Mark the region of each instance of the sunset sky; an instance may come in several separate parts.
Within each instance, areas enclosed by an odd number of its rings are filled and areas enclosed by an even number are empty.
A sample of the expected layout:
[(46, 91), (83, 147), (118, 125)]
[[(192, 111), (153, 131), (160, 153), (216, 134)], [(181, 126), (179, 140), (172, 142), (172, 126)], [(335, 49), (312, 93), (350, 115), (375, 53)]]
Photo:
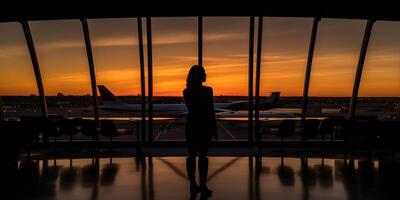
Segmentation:
[[(41, 69), (46, 95), (55, 95), (60, 92), (66, 95), (78, 95), (91, 94), (89, 73), (81, 25), (79, 20), (63, 20), (61, 21), (35, 21), (30, 23)], [(312, 18), (289, 18), (265, 17), (264, 22), (262, 63), (261, 74), (261, 95), (268, 95), (273, 91), (281, 91), (283, 96), (302, 96), (305, 69), (312, 22)], [(310, 85), (310, 96), (351, 96), (355, 72), (366, 22), (362, 20), (322, 19), (318, 31)], [(207, 73), (207, 84), (214, 88), (214, 95), (247, 95), (248, 71), (248, 17), (204, 17), (204, 63)], [(93, 48), (95, 68), (97, 77), (97, 83), (105, 85), (117, 95), (136, 95), (140, 93), (140, 86), (136, 19), (88, 19)], [(152, 18), (153, 25), (154, 96), (180, 96), (185, 85), (185, 79), (190, 66), (197, 63), (197, 18), (191, 17), (181, 18)], [(360, 88), (360, 96), (400, 96), (400, 22), (375, 22), (371, 38)], [(24, 95), (37, 94), (37, 90), (30, 59), (21, 27), (19, 23), (0, 23), (0, 95)]]

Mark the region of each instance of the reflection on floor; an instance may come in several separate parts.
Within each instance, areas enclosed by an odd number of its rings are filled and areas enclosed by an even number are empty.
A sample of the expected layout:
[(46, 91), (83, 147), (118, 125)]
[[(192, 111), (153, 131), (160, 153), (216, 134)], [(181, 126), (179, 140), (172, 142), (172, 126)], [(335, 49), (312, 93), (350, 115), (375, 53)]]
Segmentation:
[[(398, 199), (398, 182), (400, 178), (400, 164), (392, 161), (345, 160), (341, 159), (265, 157), (258, 159), (251, 157), (210, 157), (209, 186), (214, 192), (214, 196), (209, 199), (247, 199), (251, 200), (266, 199), (385, 199)], [(172, 199), (177, 200), (190, 198), (185, 166), (185, 157), (148, 157), (134, 158), (104, 158), (82, 159), (40, 160), (19, 162), (16, 171), (8, 174), (5, 178), (1, 180), (3, 189), (21, 199), (112, 199), (116, 200), (129, 199)]]

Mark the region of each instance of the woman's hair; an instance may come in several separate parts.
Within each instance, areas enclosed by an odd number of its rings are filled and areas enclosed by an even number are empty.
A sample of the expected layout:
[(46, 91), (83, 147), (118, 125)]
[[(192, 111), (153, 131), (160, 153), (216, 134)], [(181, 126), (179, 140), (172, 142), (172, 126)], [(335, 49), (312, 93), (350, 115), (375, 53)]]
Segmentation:
[(195, 86), (200, 86), (202, 82), (206, 81), (205, 80), (205, 68), (204, 70), (203, 66), (197, 65), (193, 65), (190, 69), (187, 76), (186, 82), (186, 86), (187, 88)]

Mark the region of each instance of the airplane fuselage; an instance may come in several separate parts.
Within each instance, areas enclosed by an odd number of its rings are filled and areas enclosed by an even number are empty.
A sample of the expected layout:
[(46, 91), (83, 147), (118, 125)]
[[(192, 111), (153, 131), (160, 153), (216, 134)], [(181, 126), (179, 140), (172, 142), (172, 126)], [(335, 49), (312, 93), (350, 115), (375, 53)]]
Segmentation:
[[(185, 104), (183, 103), (175, 104), (153, 104), (153, 111), (156, 112), (187, 112), (187, 108)], [(129, 111), (136, 112), (140, 112), (141, 110), (141, 104), (108, 104), (110, 105), (105, 104), (99, 107), (101, 109), (108, 110)], [(225, 109), (229, 106), (233, 104), (231, 103), (214, 103), (214, 107), (217, 111), (221, 109)]]

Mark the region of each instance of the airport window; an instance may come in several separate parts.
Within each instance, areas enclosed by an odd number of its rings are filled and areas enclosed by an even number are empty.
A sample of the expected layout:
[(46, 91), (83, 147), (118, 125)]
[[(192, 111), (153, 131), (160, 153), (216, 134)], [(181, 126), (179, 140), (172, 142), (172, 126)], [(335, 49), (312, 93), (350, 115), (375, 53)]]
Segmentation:
[(293, 126), (291, 137), (297, 137), (294, 131), (298, 129), (301, 107), (303, 96), (303, 89), (308, 50), (313, 18), (290, 18), (264, 17), (261, 70), (260, 99), (260, 119), (261, 123), (260, 130), (263, 140), (274, 140), (279, 138), (279, 125), (285, 120), (294, 120), (296, 127)]
[(82, 34), (80, 20), (62, 20), (60, 21), (37, 21), (29, 22), (42, 76), (48, 110), (48, 115), (59, 115), (67, 118), (82, 117), (93, 117), (93, 112), (91, 107), (92, 103), (90, 95), (91, 93), (90, 84), (89, 69), (87, 63), (84, 44)]
[[(263, 140), (274, 140), (279, 138), (279, 130), (284, 121), (294, 121), (293, 132), (293, 139), (297, 139), (305, 129), (300, 119), (306, 64), (313, 18), (264, 17), (261, 66), (260, 107), (261, 132)], [(136, 140), (140, 122), (140, 73), (138, 53), (137, 18), (122, 19), (89, 19), (89, 28), (93, 50), (98, 92), (100, 119), (112, 121), (118, 134), (117, 140)], [(249, 17), (203, 17), (203, 62), (207, 75), (206, 85), (213, 87), (219, 139), (229, 141), (248, 140), (248, 114), (247, 110), (248, 80), (248, 61)], [(93, 118), (93, 104), (91, 96), (90, 78), (80, 20), (57, 20), (53, 21), (31, 21), (30, 24), (44, 84), (49, 116), (57, 115), (67, 118)], [(153, 17), (152, 21), (153, 59), (153, 140), (184, 140), (186, 107), (182, 95), (188, 70), (199, 61), (198, 54), (198, 17)], [(318, 23), (308, 96), (306, 119), (322, 121), (332, 117), (345, 118), (349, 112), (349, 105), (354, 83), (354, 78), (366, 22), (365, 20), (342, 19), (323, 19)], [(395, 37), (398, 31), (396, 22), (377, 21), (373, 29), (362, 76), (357, 107), (357, 116), (375, 116), (380, 119), (397, 118), (400, 112), (399, 99), (400, 93), (398, 47)], [(18, 120), (21, 115), (40, 115), (35, 78), (22, 32), (18, 23), (3, 23), (0, 27), (4, 32), (10, 32), (0, 38), (6, 44), (3, 48), (0, 91), (3, 115), (6, 119)], [(257, 23), (255, 24), (255, 44), (257, 39)], [(254, 65), (256, 58), (256, 45), (254, 45)], [(147, 36), (144, 32), (145, 54)], [(146, 32), (146, 22), (142, 29)]]
[(358, 101), (356, 107), (356, 116), (375, 116), (380, 119), (397, 118), (399, 117), (400, 107), (400, 59), (399, 55), (400, 51), (400, 41), (398, 37), (400, 33), (400, 25), (398, 22), (378, 21), (374, 25), (370, 40), (360, 85)]
[(177, 17), (157, 18), (152, 18), (153, 72), (153, 114), (154, 118), (153, 125), (153, 140), (185, 140), (184, 130), (185, 118), (183, 117), (186, 109), (182, 95), (183, 90), (186, 86), (186, 76), (191, 66), (198, 63), (197, 50), (197, 17)]
[(120, 19), (98, 19), (88, 20), (90, 34), (91, 38), (98, 91), (99, 101), (99, 115), (101, 120), (111, 120), (115, 125), (117, 129), (117, 135), (114, 140), (136, 140), (136, 134), (138, 130), (138, 126), (140, 121), (140, 92), (140, 71), (138, 51), (137, 26), (136, 18), (124, 18)]
[(20, 24), (16, 22), (10, 23), (0, 23), (0, 44), (0, 100), (3, 105), (2, 109), (5, 119), (10, 120), (17, 120), (21, 116), (27, 115), (32, 116), (41, 116), (40, 105), (35, 77), (23, 32)]
[(203, 20), (203, 56), (203, 64), (206, 70), (207, 76), (207, 80), (206, 85), (213, 87), (215, 107), (216, 111), (218, 136), (220, 140), (227, 140), (231, 141), (244, 140), (248, 140), (248, 113), (247, 109), (248, 93), (249, 45), (249, 17), (204, 17)]
[(355, 72), (357, 67), (361, 45), (363, 39), (366, 21), (362, 20), (323, 19), (322, 19), (319, 24), (315, 48), (314, 59), (312, 66), (310, 83), (308, 111), (307, 116), (311, 117), (328, 116), (334, 115), (339, 116), (347, 116), (354, 83)]

